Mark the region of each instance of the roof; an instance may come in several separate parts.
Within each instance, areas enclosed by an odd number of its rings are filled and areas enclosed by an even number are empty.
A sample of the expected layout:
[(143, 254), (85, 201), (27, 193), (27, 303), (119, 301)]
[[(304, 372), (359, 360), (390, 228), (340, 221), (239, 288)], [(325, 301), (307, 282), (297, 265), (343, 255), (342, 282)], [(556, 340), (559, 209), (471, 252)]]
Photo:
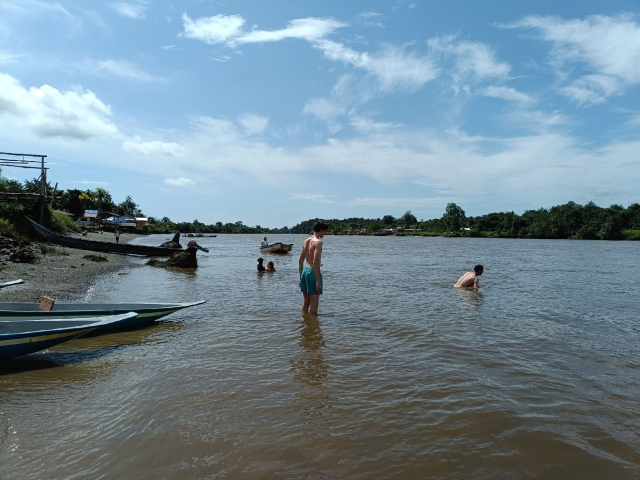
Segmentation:
[(98, 210), (85, 210), (85, 214), (97, 214), (98, 212)]
[(87, 211), (86, 210), (83, 216), (89, 218), (97, 218), (97, 213), (90, 213)]

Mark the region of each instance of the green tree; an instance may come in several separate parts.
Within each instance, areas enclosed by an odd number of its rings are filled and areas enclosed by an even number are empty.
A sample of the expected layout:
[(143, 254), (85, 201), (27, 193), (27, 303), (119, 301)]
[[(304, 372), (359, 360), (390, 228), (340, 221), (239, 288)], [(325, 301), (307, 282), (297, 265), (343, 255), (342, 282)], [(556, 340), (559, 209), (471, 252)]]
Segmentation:
[(466, 217), (463, 209), (454, 203), (448, 203), (446, 207), (445, 213), (442, 219), (445, 225), (449, 232), (458, 232), (463, 224)]
[(410, 228), (411, 227), (417, 224), (418, 222), (417, 218), (412, 214), (410, 210), (407, 210), (404, 215), (401, 217), (405, 225)]
[(382, 218), (382, 222), (385, 226), (389, 226), (392, 225), (396, 223), (396, 219), (391, 215), (386, 215)]

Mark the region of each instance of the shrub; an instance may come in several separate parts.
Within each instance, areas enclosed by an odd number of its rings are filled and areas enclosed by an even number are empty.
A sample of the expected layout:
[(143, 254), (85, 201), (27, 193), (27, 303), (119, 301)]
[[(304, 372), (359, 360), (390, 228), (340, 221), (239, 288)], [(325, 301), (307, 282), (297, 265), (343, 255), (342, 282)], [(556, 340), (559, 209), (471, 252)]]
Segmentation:
[(71, 218), (64, 214), (51, 211), (51, 226), (53, 230), (63, 233), (72, 232), (77, 232), (78, 230), (76, 223)]

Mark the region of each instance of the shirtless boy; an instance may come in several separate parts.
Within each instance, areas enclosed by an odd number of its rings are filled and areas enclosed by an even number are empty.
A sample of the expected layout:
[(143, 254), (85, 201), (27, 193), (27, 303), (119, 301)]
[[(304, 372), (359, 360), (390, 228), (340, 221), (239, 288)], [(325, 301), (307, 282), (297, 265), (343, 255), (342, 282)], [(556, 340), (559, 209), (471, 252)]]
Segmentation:
[(483, 274), (483, 265), (476, 265), (473, 272), (468, 272), (461, 276), (458, 280), (454, 287), (461, 287), (465, 288), (467, 287), (478, 288), (478, 277)]
[(320, 272), (322, 248), (322, 239), (326, 233), (328, 226), (326, 222), (320, 220), (315, 223), (313, 229), (315, 234), (304, 241), (299, 259), (299, 264), (300, 280), (299, 284), (303, 297), (303, 301), (302, 312), (317, 314), (318, 309), (319, 295), (322, 294), (322, 276)]

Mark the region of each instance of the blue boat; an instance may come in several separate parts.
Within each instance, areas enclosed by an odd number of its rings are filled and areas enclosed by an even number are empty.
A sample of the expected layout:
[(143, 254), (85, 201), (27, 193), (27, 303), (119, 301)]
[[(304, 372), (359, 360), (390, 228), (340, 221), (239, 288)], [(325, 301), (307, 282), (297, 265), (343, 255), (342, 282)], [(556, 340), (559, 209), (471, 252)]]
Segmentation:
[(99, 317), (70, 319), (66, 320), (55, 319), (47, 320), (19, 320), (0, 322), (0, 360), (5, 360), (29, 354), (49, 348), (108, 325), (116, 325), (121, 322), (125, 322), (137, 316), (136, 312), (130, 312), (125, 314)]
[(38, 311), (39, 303), (17, 302), (0, 302), (0, 323), (21, 320), (44, 320), (51, 319), (52, 322), (59, 321), (63, 322), (67, 320), (84, 317), (95, 317), (122, 314), (133, 311), (139, 315), (130, 318), (126, 321), (110, 324), (106, 324), (99, 327), (99, 331), (113, 331), (139, 327), (153, 322), (162, 317), (183, 309), (205, 303), (205, 300), (191, 303), (59, 303), (55, 303), (51, 311)]
[(20, 279), (12, 281), (1, 283), (0, 284), (0, 289), (3, 288), (10, 286), (11, 286), (24, 283), (24, 280)]

